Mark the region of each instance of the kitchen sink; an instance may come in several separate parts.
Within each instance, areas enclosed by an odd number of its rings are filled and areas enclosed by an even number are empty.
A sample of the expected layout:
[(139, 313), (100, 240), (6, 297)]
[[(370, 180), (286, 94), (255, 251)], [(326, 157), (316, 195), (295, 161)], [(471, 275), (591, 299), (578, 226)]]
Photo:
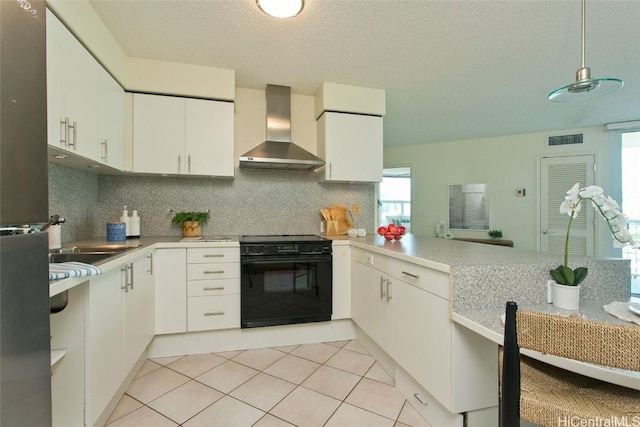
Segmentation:
[(95, 264), (106, 259), (117, 255), (117, 253), (109, 252), (93, 252), (73, 253), (67, 252), (65, 253), (55, 253), (49, 254), (49, 262), (52, 263), (75, 262), (80, 262), (90, 264)]
[(84, 245), (62, 248), (49, 253), (49, 263), (76, 262), (81, 262), (89, 264), (95, 264), (114, 256), (118, 255), (126, 251), (140, 247), (139, 245), (113, 244), (105, 244), (97, 245)]
[[(65, 249), (67, 249), (74, 253), (109, 253), (113, 254), (122, 252), (140, 247), (139, 245), (115, 244), (97, 244), (95, 245), (78, 245)], [(61, 252), (65, 252), (64, 248)]]

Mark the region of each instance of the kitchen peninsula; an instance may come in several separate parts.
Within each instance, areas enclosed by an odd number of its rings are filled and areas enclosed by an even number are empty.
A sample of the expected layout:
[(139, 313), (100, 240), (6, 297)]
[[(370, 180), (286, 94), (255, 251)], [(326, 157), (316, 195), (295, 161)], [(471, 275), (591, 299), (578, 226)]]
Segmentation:
[[(498, 378), (497, 353), (501, 338), (499, 317), (507, 300), (515, 300), (524, 308), (554, 310), (546, 301), (546, 284), (549, 270), (558, 264), (558, 256), (491, 245), (407, 235), (399, 242), (389, 242), (378, 236), (333, 239), (334, 256), (346, 257), (348, 262), (334, 269), (334, 319), (330, 322), (242, 330), (238, 327), (217, 330), (157, 335), (141, 358), (229, 350), (235, 344), (237, 349), (357, 338), (396, 380), (396, 386), (433, 426), (461, 426), (465, 415), (470, 426), (494, 425), (497, 418)], [(577, 258), (573, 261), (589, 267), (589, 276), (583, 285), (582, 306), (587, 317), (617, 321), (600, 309), (605, 303), (629, 300), (629, 260)], [(181, 242), (178, 237), (131, 240), (141, 246), (101, 265), (104, 275), (111, 269), (118, 269), (127, 260), (162, 250), (237, 248), (237, 240), (222, 242)], [(52, 282), (52, 295), (62, 289), (87, 284), (91, 293), (93, 278)], [(630, 388), (640, 383), (638, 377), (623, 372), (616, 377)], [(610, 369), (598, 371), (583, 363), (586, 373), (609, 380)], [(348, 312), (336, 317), (337, 298), (350, 301)]]

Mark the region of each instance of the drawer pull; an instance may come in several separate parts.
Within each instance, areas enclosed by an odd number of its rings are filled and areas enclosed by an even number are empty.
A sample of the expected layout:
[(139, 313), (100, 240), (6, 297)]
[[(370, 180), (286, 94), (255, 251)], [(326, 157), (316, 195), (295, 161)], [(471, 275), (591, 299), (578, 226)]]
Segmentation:
[(203, 290), (208, 291), (220, 290), (224, 290), (225, 288), (222, 286), (218, 286), (220, 287), (204, 287)]
[(428, 402), (423, 401), (423, 400), (419, 394), (417, 392), (412, 395), (423, 405), (428, 405)]
[(222, 270), (213, 270), (211, 271), (205, 271), (202, 273), (207, 274), (222, 274), (226, 271)]
[(206, 312), (205, 311), (204, 316), (214, 316), (225, 315), (225, 312), (223, 311), (220, 311), (216, 312)]
[(204, 254), (203, 257), (206, 258), (221, 258), (225, 256), (224, 254)]
[(419, 279), (420, 277), (421, 276), (417, 275), (404, 271), (402, 271), (402, 274), (409, 276), (415, 279)]

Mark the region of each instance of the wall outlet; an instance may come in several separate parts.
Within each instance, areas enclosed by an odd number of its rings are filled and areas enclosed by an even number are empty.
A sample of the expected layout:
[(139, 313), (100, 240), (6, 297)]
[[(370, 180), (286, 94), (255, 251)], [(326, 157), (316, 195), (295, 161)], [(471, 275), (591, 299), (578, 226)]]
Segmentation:
[(360, 205), (358, 203), (354, 203), (353, 206), (353, 214), (357, 216), (358, 215), (360, 215)]
[(516, 188), (516, 197), (525, 197), (526, 195), (526, 189), (524, 188)]

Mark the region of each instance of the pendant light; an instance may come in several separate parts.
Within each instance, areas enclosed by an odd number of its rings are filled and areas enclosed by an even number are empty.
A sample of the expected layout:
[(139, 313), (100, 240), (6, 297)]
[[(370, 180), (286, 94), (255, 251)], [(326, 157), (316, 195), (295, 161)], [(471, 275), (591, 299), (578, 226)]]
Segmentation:
[(559, 88), (555, 90), (548, 95), (549, 100), (555, 102), (568, 102), (579, 101), (603, 96), (614, 92), (623, 86), (623, 81), (616, 78), (604, 78), (592, 79), (590, 73), (590, 68), (585, 66), (585, 14), (586, 0), (582, 0), (582, 21), (581, 44), (581, 68), (576, 71), (576, 81), (568, 85)]
[(304, 6), (304, 0), (256, 0), (256, 3), (261, 10), (272, 17), (281, 18), (289, 18), (298, 15), (302, 10)]

